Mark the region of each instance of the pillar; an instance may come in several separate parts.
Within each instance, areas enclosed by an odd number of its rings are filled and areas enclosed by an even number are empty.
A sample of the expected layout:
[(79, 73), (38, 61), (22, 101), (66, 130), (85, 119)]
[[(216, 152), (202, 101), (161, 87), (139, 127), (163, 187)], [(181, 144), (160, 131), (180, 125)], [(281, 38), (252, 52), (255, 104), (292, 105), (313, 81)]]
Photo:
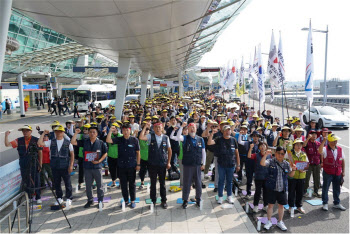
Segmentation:
[(182, 97), (184, 92), (183, 91), (183, 80), (182, 73), (181, 71), (178, 75), (179, 89), (179, 97)]
[(53, 92), (53, 88), (50, 81), (51, 81), (51, 73), (48, 73), (46, 77), (47, 78), (46, 82), (50, 83), (51, 89), (51, 91), (49, 92), (47, 92), (47, 98), (49, 98), (52, 102)]
[(119, 57), (118, 61), (118, 65), (117, 82), (116, 94), (115, 109), (115, 115), (118, 120), (120, 120), (122, 115), (122, 111), (125, 99), (125, 96), (128, 79), (131, 62), (131, 58), (125, 58)]
[(150, 73), (148, 72), (142, 72), (141, 81), (141, 93), (140, 102), (143, 106), (145, 104), (147, 88), (148, 80)]
[(152, 98), (153, 100), (154, 96), (153, 83), (153, 76), (151, 76), (150, 81), (151, 84), (150, 89), (150, 98)]
[(84, 84), (84, 81), (82, 77), (80, 80), (79, 78), (79, 84), (82, 85)]
[(1, 81), (3, 69), (5, 58), (6, 47), (8, 31), (10, 19), (11, 14), (12, 0), (7, 0), (3, 1), (4, 0), (0, 1), (0, 84), (1, 82)]
[(21, 74), (18, 74), (17, 78), (19, 90), (19, 94), (20, 110), (20, 115), (21, 117), (25, 117), (24, 99), (23, 90), (23, 83), (22, 81), (23, 73), (19, 73)]

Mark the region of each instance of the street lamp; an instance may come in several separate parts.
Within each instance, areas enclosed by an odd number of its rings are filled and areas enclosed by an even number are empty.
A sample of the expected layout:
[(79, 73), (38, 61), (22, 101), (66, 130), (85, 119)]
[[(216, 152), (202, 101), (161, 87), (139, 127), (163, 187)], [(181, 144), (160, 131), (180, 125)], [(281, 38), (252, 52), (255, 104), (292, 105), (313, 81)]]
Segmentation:
[[(327, 73), (327, 58), (328, 42), (328, 24), (326, 30), (322, 30), (312, 29), (312, 33), (313, 32), (325, 33), (326, 34), (326, 38), (325, 53), (325, 63), (324, 80), (324, 95), (323, 106), (327, 105), (326, 104), (327, 98), (326, 79)], [(302, 28), (301, 30), (305, 31), (309, 31), (309, 28)]]

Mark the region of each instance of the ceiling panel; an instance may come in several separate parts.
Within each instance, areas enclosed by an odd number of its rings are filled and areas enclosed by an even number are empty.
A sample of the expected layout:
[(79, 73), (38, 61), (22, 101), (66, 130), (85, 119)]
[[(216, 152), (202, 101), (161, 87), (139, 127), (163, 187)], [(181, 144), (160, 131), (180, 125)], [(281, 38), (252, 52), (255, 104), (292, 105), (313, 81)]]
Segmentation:
[(171, 0), (114, 0), (118, 8), (121, 12), (122, 13), (135, 12), (146, 11), (151, 8), (155, 8), (163, 6), (171, 3), (173, 1)]
[[(186, 1), (178, 1), (173, 3), (175, 4), (172, 4), (172, 13), (171, 17), (172, 27), (176, 27), (192, 21), (196, 19), (205, 14), (212, 0), (194, 0), (188, 1), (184, 0)], [(197, 22), (197, 26), (198, 24), (200, 22)]]

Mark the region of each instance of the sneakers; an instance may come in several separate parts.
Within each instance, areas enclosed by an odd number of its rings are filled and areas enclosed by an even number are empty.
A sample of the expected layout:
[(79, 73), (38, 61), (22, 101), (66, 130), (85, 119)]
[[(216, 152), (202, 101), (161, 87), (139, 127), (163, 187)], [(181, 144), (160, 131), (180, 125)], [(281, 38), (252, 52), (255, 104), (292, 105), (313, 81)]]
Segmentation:
[(268, 230), (272, 227), (272, 223), (271, 220), (268, 220), (264, 226), (265, 229)]
[(163, 209), (167, 209), (168, 207), (167, 203), (166, 202), (162, 202), (161, 205)]
[(95, 203), (92, 201), (88, 201), (84, 206), (84, 208), (88, 208)]
[(182, 205), (183, 209), (186, 209), (188, 205), (188, 201), (184, 200)]
[(234, 200), (232, 196), (229, 196), (228, 195), (227, 200), (230, 204), (234, 204)]
[(38, 204), (42, 204), (42, 200), (41, 199), (37, 199), (39, 200), (36, 200), (37, 205)]
[(134, 209), (136, 207), (136, 203), (134, 202), (133, 201), (130, 205), (130, 208)]
[(328, 204), (324, 204), (322, 208), (324, 211), (328, 211)]
[(223, 197), (219, 197), (217, 202), (218, 204), (222, 204), (223, 202)]
[(71, 206), (72, 204), (72, 200), (71, 199), (67, 199), (66, 202), (66, 206)]
[(301, 213), (304, 214), (307, 212), (302, 208), (304, 207), (300, 207), (296, 209)]
[(284, 223), (283, 221), (279, 221), (277, 224), (277, 228), (278, 226), (282, 231), (286, 231), (287, 229), (287, 228)]
[(347, 210), (346, 209), (345, 207), (340, 204), (336, 205), (334, 205), (333, 208), (339, 209), (343, 211)]
[(259, 212), (258, 211), (258, 206), (254, 206), (253, 211), (255, 213)]
[(56, 199), (58, 200), (58, 202), (56, 201), (54, 205), (57, 206), (58, 206), (58, 205), (63, 203), (63, 199), (61, 198)]

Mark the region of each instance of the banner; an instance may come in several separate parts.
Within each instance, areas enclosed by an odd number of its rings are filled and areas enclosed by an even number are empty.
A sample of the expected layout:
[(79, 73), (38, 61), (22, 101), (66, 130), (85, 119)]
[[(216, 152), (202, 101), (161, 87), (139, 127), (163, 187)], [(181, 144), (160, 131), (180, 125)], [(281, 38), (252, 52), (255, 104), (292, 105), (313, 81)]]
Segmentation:
[(305, 81), (305, 93), (307, 97), (308, 103), (311, 107), (313, 100), (313, 80), (314, 72), (313, 53), (312, 34), (311, 21), (310, 19), (309, 34), (308, 33), (307, 47), (307, 57), (306, 62)]
[(278, 57), (277, 50), (274, 38), (274, 34), (272, 30), (270, 47), (268, 63), (267, 70), (267, 72), (270, 78), (270, 82), (272, 86), (273, 85), (277, 86), (278, 84), (278, 79), (279, 75), (278, 68)]
[(241, 89), (240, 91), (242, 96), (245, 92), (245, 88), (244, 73), (245, 69), (244, 68), (244, 60), (242, 56), (242, 59), (240, 73), (240, 84)]
[(271, 87), (271, 92), (270, 96), (271, 98), (271, 102), (275, 101), (274, 100), (274, 89), (272, 84)]
[(258, 52), (258, 66), (259, 72), (258, 81), (259, 97), (259, 101), (262, 105), (265, 101), (265, 90), (264, 81), (265, 81), (263, 68), (262, 64), (261, 51), (261, 46), (259, 43)]
[(280, 88), (285, 79), (285, 75), (284, 60), (282, 47), (282, 43), (281, 34), (280, 35), (279, 45), (278, 52), (278, 81), (278, 85)]

